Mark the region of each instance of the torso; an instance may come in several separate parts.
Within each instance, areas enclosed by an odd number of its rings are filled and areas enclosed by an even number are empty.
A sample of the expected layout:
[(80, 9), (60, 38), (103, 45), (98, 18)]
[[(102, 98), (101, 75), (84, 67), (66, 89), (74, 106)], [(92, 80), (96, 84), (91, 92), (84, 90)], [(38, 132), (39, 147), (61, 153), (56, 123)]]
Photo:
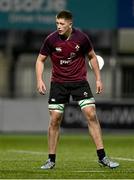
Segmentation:
[[(92, 49), (92, 45), (89, 40), (85, 38), (87, 37), (80, 31), (75, 29), (74, 28), (71, 36), (70, 39), (66, 40), (62, 39), (59, 35), (57, 31), (49, 35), (45, 43), (44, 48), (42, 45), (42, 48), (40, 52), (42, 54), (50, 55), (52, 63), (52, 75), (51, 80), (55, 82), (71, 82), (85, 80), (87, 79), (86, 75), (87, 75), (86, 65), (85, 61), (85, 57), (86, 53)], [(47, 44), (47, 49), (46, 47)]]

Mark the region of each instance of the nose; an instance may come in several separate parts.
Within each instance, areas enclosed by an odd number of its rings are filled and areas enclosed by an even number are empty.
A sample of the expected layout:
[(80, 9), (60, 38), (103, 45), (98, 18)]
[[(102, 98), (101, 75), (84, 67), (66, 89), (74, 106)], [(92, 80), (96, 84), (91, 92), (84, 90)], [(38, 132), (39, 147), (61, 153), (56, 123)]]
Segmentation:
[(60, 24), (58, 24), (57, 27), (58, 31), (61, 27)]

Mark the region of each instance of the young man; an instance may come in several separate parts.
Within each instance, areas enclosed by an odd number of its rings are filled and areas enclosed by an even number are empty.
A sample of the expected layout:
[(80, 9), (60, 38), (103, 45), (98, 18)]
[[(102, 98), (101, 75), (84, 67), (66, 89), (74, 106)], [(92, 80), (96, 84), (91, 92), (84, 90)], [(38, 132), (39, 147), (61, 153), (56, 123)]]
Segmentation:
[(103, 89), (100, 72), (95, 53), (92, 45), (88, 37), (84, 33), (79, 30), (72, 27), (73, 20), (72, 15), (69, 11), (61, 11), (56, 17), (56, 22), (57, 30), (49, 35), (45, 40), (40, 50), (36, 63), (37, 88), (40, 94), (44, 95), (46, 91), (46, 86), (43, 77), (44, 63), (48, 56), (50, 56), (52, 63), (52, 70), (51, 85), (49, 99), (49, 103), (50, 121), (48, 131), (48, 146), (49, 148), (48, 159), (42, 167), (41, 165), (41, 169), (51, 169), (55, 166), (56, 152), (57, 145), (59, 137), (59, 133), (60, 125), (62, 119), (65, 103), (69, 103), (69, 97), (72, 96), (73, 100), (77, 101), (80, 106), (82, 111), (87, 119), (89, 131), (94, 142), (96, 146), (97, 153), (100, 165), (107, 166), (110, 168), (114, 168), (119, 166), (119, 164), (110, 160), (106, 155), (104, 149), (100, 125), (96, 114), (95, 101), (86, 78), (87, 73), (85, 61), (85, 56), (88, 56), (92, 66), (95, 75), (96, 81), (96, 93), (101, 93)]

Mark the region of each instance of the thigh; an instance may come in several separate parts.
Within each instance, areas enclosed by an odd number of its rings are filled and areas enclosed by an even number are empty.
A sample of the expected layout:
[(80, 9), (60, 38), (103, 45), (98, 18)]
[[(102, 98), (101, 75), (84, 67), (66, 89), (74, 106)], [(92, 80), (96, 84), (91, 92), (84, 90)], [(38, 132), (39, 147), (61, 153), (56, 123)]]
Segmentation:
[(68, 102), (69, 100), (69, 93), (65, 85), (64, 84), (64, 83), (51, 82), (49, 97), (49, 104), (64, 104)]
[(93, 98), (93, 94), (92, 93), (88, 82), (86, 81), (82, 81), (80, 82), (74, 83), (74, 84), (71, 90), (71, 94), (73, 98), (73, 100), (78, 101), (85, 99), (88, 99)]

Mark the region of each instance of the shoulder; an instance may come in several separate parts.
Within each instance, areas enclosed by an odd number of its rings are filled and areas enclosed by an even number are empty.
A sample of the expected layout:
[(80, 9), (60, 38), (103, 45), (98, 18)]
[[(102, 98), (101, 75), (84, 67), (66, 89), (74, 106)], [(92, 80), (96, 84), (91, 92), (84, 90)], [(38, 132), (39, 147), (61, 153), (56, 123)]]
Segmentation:
[(54, 38), (58, 36), (58, 33), (59, 32), (55, 31), (51, 33), (46, 37), (49, 39), (50, 39)]
[(90, 51), (92, 48), (93, 50), (93, 46), (91, 41), (88, 35), (79, 29), (75, 29), (75, 37), (77, 38), (78, 36), (78, 40), (83, 50), (83, 52), (87, 52), (86, 53)]
[(87, 34), (82, 31), (82, 30), (78, 28), (74, 28), (73, 30), (77, 37), (78, 37), (82, 40), (86, 40), (87, 39), (88, 41), (89, 38)]
[(58, 33), (59, 32), (55, 31), (51, 33), (45, 38), (45, 42), (49, 43), (53, 43), (54, 40), (57, 39), (58, 35)]

